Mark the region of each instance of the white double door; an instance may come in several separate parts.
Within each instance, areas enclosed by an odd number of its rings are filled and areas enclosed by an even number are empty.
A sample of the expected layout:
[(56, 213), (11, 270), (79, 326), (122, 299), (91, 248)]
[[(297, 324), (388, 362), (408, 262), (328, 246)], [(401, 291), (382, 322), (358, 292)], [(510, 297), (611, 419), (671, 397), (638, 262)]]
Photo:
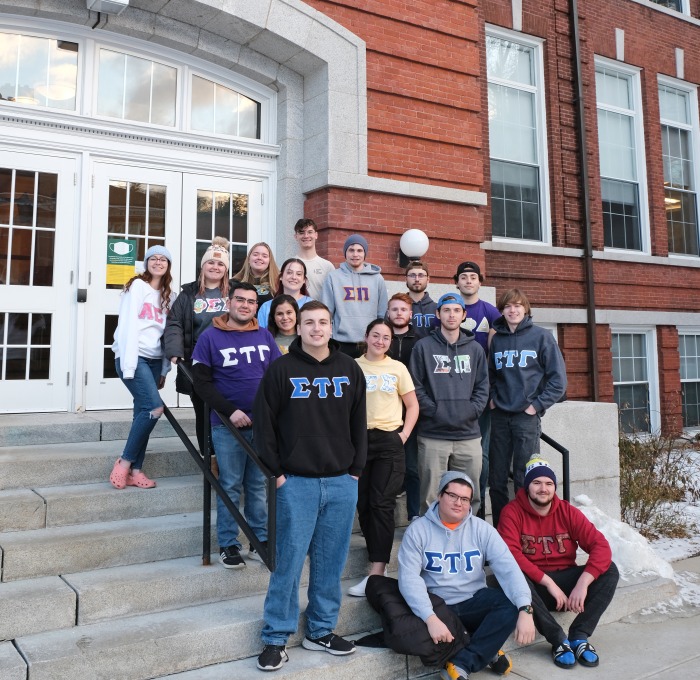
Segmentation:
[[(86, 409), (126, 408), (132, 404), (131, 396), (116, 375), (111, 347), (122, 289), (119, 285), (107, 283), (107, 262), (108, 242), (124, 238), (136, 244), (137, 266), (149, 246), (164, 244), (172, 254), (172, 289), (177, 292), (182, 284), (196, 279), (202, 253), (215, 235), (225, 236), (232, 244), (233, 255), (245, 253), (248, 243), (260, 240), (262, 182), (220, 176), (184, 173), (95, 161), (93, 167), (92, 224), (87, 272), (87, 299), (85, 303), (85, 353), (84, 396)], [(165, 403), (171, 406), (178, 405), (173, 369), (162, 392)]]
[[(138, 264), (148, 246), (164, 244), (173, 255), (172, 289), (179, 292), (181, 284), (195, 280), (202, 253), (215, 234), (227, 237), (232, 243), (232, 261), (239, 262), (249, 243), (262, 239), (261, 181), (236, 177), (234, 173), (197, 174), (150, 166), (94, 159), (86, 154), (37, 153), (0, 148), (0, 413), (11, 413), (129, 408), (133, 398), (116, 376), (111, 348), (122, 285), (108, 283), (107, 245), (122, 239), (135, 246)], [(172, 371), (162, 395), (170, 406), (178, 403)]]

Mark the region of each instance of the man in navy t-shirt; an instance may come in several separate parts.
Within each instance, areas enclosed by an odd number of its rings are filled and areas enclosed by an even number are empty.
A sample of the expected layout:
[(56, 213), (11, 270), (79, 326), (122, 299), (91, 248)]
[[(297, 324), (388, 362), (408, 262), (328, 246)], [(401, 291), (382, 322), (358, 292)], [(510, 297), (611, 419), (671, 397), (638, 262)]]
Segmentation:
[[(467, 261), (460, 264), (454, 277), (455, 282), (465, 304), (466, 312), (466, 318), (461, 327), (474, 333), (477, 341), (482, 347), (488, 357), (489, 342), (494, 332), (492, 323), (502, 315), (495, 306), (479, 298), (479, 291), (484, 278), (481, 273), (479, 265), (471, 261)], [(479, 419), (482, 448), (482, 470), (479, 481), (482, 502), (477, 514), (481, 518), (485, 518), (485, 508), (486, 490), (489, 472), (490, 420), (490, 410), (486, 408)]]

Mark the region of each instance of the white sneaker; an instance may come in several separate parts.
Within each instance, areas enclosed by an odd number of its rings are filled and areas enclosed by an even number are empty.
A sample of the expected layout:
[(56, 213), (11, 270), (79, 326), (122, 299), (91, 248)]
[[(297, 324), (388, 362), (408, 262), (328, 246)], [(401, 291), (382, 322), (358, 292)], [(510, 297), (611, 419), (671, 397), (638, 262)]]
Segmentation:
[(365, 597), (365, 591), (369, 576), (365, 577), (365, 578), (355, 585), (350, 587), (348, 590), (348, 594), (352, 596), (359, 597)]

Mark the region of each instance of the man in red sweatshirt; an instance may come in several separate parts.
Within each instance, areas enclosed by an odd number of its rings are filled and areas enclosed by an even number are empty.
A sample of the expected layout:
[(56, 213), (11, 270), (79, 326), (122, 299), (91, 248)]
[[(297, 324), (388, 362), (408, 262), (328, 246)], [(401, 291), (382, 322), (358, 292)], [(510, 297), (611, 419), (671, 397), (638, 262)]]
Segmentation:
[[(556, 475), (546, 461), (536, 457), (529, 460), (526, 467), (524, 485), (501, 513), (498, 529), (528, 581), (531, 590), (535, 626), (551, 645), (554, 663), (561, 668), (571, 668), (578, 662), (584, 666), (593, 667), (599, 664), (598, 654), (588, 640), (613, 597), (619, 575), (612, 558), (610, 546), (603, 534), (576, 508), (556, 495)], [(570, 627), (568, 637), (550, 611), (571, 611), (577, 614)], [(576, 565), (576, 552), (579, 547), (588, 554), (587, 564), (580, 566)]]

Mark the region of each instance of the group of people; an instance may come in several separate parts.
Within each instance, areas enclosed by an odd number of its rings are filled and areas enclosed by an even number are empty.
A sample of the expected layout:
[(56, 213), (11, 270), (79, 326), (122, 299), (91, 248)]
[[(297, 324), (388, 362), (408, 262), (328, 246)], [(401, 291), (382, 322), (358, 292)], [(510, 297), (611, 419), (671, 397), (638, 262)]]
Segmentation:
[[(306, 555), (311, 558), (304, 648), (340, 655), (354, 653), (355, 645), (334, 633), (342, 595), (341, 582), (356, 508), (369, 558), (368, 576), (348, 590), (351, 595), (364, 596), (373, 576), (384, 576), (393, 545), (395, 499), (404, 489), (410, 522), (399, 551), (399, 586), (406, 603), (425, 623), (435, 645), (449, 641), (451, 633), (433, 612), (428, 593), (440, 596), (462, 621), (472, 640), (444, 665), (443, 678), (465, 678), (489, 664), (503, 674), (511, 664), (499, 648), (515, 628), (517, 642), (531, 642), (536, 628), (551, 642), (557, 666), (597, 665), (599, 657), (587, 640), (614, 591), (617, 577), (606, 540), (584, 517), (554, 494), (556, 480), (547, 463), (529, 464), (538, 474), (524, 470), (531, 455), (539, 452), (540, 417), (565, 394), (566, 378), (562, 356), (551, 333), (533, 324), (527, 296), (515, 288), (500, 296), (497, 309), (478, 297), (483, 277), (476, 262), (461, 262), (454, 277), (456, 290), (433, 301), (427, 291), (429, 272), (424, 262), (411, 262), (405, 271), (407, 292), (389, 296), (379, 267), (366, 261), (369, 245), (361, 234), (346, 239), (339, 269), (316, 254), (317, 226), (306, 218), (294, 226), (299, 253), (278, 267), (267, 244), (252, 246), (241, 270), (229, 279), (230, 254), (227, 240), (216, 238), (203, 255), (198, 281), (184, 285), (178, 297), (170, 290), (172, 257), (162, 245), (146, 251), (143, 273), (125, 284), (114, 343), (117, 372), (134, 397), (134, 419), (127, 443), (109, 478), (115, 488), (156, 486), (141, 470), (148, 438), (164, 409), (158, 393), (173, 362), (192, 367), (193, 385), (178, 371), (177, 390), (192, 397), (200, 449), (211, 445), (218, 465), (219, 482), (237, 506), (243, 492), (245, 519), (263, 546), (267, 540), (266, 479), (219, 417), (227, 418), (277, 478), (277, 568), (271, 575), (264, 609), (263, 650), (257, 661), (260, 670), (278, 670), (288, 658), (285, 647), (299, 620), (299, 579)], [(232, 570), (246, 567), (237, 523), (222, 501), (217, 502), (217, 531), (221, 565)], [(547, 609), (570, 609), (579, 613), (566, 637)], [(483, 568), (487, 560), (503, 589), (486, 589)], [(574, 561), (578, 544), (592, 556), (580, 571)], [(483, 521), (487, 485), (490, 493), (493, 527)], [(211, 407), (211, 438), (205, 440), (204, 402)], [(508, 479), (512, 468), (517, 500), (509, 504)], [(550, 513), (558, 518), (545, 535), (541, 518)], [(261, 559), (251, 544), (246, 557)]]

